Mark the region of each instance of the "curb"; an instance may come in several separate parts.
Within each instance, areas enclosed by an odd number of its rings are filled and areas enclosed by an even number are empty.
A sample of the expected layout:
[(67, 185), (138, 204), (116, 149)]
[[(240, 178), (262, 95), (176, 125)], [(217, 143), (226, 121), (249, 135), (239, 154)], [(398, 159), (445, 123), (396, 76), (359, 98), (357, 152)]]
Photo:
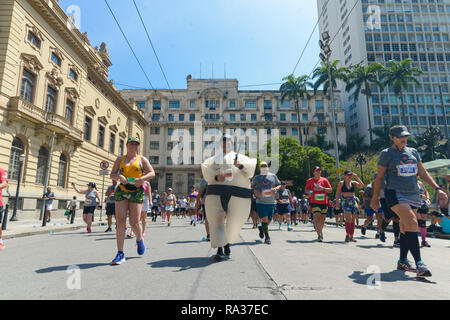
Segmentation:
[[(35, 235), (48, 234), (52, 231), (57, 232), (66, 231), (70, 231), (79, 229), (85, 227), (85, 224), (80, 224), (76, 225), (72, 225), (70, 226), (60, 227), (50, 228), (46, 226), (47, 229), (44, 229), (32, 231), (26, 231), (9, 234), (8, 235), (4, 234), (2, 238), (6, 240), (7, 239), (19, 238), (24, 237), (31, 236)], [(94, 227), (103, 225), (105, 223), (95, 222), (91, 225)]]

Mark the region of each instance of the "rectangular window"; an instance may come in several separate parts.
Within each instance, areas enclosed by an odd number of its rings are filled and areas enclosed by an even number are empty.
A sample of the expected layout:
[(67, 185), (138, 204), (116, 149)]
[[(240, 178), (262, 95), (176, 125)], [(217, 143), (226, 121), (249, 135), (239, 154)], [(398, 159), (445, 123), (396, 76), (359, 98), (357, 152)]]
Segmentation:
[(298, 121), (297, 118), (297, 114), (293, 113), (291, 115), (291, 121)]
[(294, 136), (298, 136), (298, 128), (292, 128), (292, 135)]
[(304, 121), (308, 121), (308, 114), (302, 114), (302, 120)]
[(196, 101), (194, 100), (190, 100), (190, 108), (195, 108), (196, 106)]
[(315, 107), (317, 112), (319, 111), (323, 111), (324, 107), (323, 106), (323, 101), (321, 100), (316, 100), (315, 103)]
[(66, 101), (65, 118), (70, 124), (71, 126), (73, 123), (73, 118), (75, 103), (68, 99)]
[(230, 100), (229, 103), (229, 108), (235, 108), (236, 107), (236, 103), (235, 100)]
[(38, 38), (35, 34), (30, 31), (28, 33), (28, 38), (27, 38), (32, 44), (38, 48), (41, 48), (41, 40), (39, 39)]
[(124, 155), (124, 140), (120, 139), (119, 146), (119, 155), (122, 156)]
[(84, 134), (84, 138), (86, 141), (90, 141), (91, 136), (92, 120), (91, 118), (87, 117), (85, 117)]
[(280, 102), (280, 108), (290, 108), (291, 105), (290, 100), (285, 100), (282, 102)]
[(179, 109), (180, 107), (180, 101), (176, 100), (177, 101), (170, 101), (169, 104), (169, 108), (172, 109)]
[(246, 121), (246, 114), (240, 114), (240, 121)]
[(159, 150), (159, 142), (157, 141), (150, 141), (150, 150)]
[(109, 151), (110, 153), (114, 153), (115, 151), (115, 134), (111, 133), (110, 136), (110, 140)]
[(160, 128), (158, 127), (151, 127), (150, 130), (150, 134), (153, 135), (159, 135), (160, 133)]
[(174, 115), (173, 114), (169, 114), (168, 117), (168, 121), (174, 121)]
[(69, 76), (75, 81), (79, 80), (78, 79), (78, 74), (72, 69), (70, 69), (69, 72)]
[(23, 99), (28, 101), (32, 103), (33, 101), (35, 82), (36, 76), (25, 69), (24, 68), (22, 76), (21, 89), (20, 97)]
[(57, 56), (54, 52), (52, 52), (51, 57), (51, 61), (58, 66), (61, 66), (61, 58)]
[(57, 91), (49, 86), (47, 89), (46, 104), (46, 112), (54, 113), (56, 109), (57, 93)]
[(104, 139), (105, 131), (105, 127), (101, 125), (99, 125), (98, 142), (98, 146), (102, 147), (103, 149), (104, 145)]
[(179, 121), (183, 121), (184, 123), (185, 119), (185, 115), (183, 114), (179, 114)]
[(215, 100), (206, 100), (205, 103), (205, 107), (210, 109), (211, 110), (217, 110), (215, 109), (219, 108), (219, 101)]
[(257, 114), (251, 114), (251, 121), (257, 121)]
[(160, 114), (153, 114), (152, 116), (152, 120), (155, 121), (161, 120), (160, 119)]
[(150, 156), (149, 158), (149, 162), (153, 165), (158, 165), (159, 163), (159, 156)]
[(236, 121), (236, 115), (234, 114), (230, 114), (230, 121)]
[(255, 100), (246, 100), (245, 103), (245, 108), (255, 109), (257, 106), (257, 101)]
[(166, 173), (166, 183), (165, 181), (166, 187), (166, 191), (168, 188), (172, 188), (173, 176), (173, 174), (171, 173)]
[(159, 100), (154, 100), (153, 103), (153, 110), (161, 110), (161, 101)]
[(271, 110), (272, 108), (272, 101), (270, 100), (264, 100), (264, 109), (267, 110), (267, 109)]
[(139, 109), (145, 109), (146, 105), (146, 102), (144, 101), (136, 101), (136, 105), (137, 105)]
[(286, 114), (282, 113), (280, 115), (280, 121), (286, 121)]
[(190, 114), (189, 117), (190, 122), (191, 121), (195, 121), (195, 114)]

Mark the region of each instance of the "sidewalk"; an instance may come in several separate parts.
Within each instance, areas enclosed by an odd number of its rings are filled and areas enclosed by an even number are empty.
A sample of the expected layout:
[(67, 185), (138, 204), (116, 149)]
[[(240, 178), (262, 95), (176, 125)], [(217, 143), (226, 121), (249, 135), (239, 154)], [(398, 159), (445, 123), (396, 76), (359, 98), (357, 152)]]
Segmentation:
[[(13, 221), (8, 221), (6, 230), (3, 230), (2, 239), (8, 239), (22, 237), (40, 234), (50, 234), (56, 232), (71, 230), (81, 229), (86, 230), (86, 225), (82, 218), (75, 218), (74, 224), (67, 223), (67, 219), (63, 218), (59, 218), (51, 219), (51, 222), (44, 227), (42, 227), (42, 221), (36, 220), (27, 220), (19, 221), (11, 222)], [(92, 226), (98, 226), (106, 223), (106, 219), (102, 219), (102, 223), (98, 222), (98, 217), (92, 224)]]

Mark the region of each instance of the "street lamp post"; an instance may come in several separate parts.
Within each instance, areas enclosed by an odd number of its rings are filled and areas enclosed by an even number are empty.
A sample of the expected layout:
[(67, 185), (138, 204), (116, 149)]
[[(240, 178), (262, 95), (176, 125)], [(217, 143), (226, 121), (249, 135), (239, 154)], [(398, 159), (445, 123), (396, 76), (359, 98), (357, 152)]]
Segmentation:
[(330, 63), (330, 57), (332, 52), (329, 45), (330, 37), (328, 32), (324, 32), (322, 35), (322, 39), (319, 43), (322, 51), (320, 55), (321, 60), (327, 64), (328, 76), (329, 87), (330, 93), (330, 108), (332, 112), (332, 127), (334, 139), (334, 150), (336, 158), (336, 162), (337, 176), (339, 182), (340, 180), (340, 169), (339, 152), (337, 139), (336, 124), (336, 118), (335, 113), (333, 85), (331, 76)]
[(19, 168), (17, 184), (16, 195), (15, 200), (15, 204), (12, 217), (11, 217), (10, 221), (17, 221), (17, 210), (19, 199), (20, 186), (23, 168), (23, 166), (25, 159), (25, 155), (23, 154), (22, 153), (19, 157)]
[(361, 179), (364, 183), (363, 170), (363, 164), (364, 166), (367, 162), (365, 156), (361, 153), (360, 153), (357, 158), (356, 161), (357, 165), (359, 165), (361, 170)]

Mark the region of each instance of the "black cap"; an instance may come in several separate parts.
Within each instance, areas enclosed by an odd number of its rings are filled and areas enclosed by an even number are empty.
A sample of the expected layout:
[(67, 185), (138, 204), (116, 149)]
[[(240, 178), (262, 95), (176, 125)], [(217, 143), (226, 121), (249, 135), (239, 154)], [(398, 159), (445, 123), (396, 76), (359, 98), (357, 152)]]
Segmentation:
[(404, 137), (411, 136), (411, 135), (408, 131), (406, 127), (407, 126), (395, 126), (390, 129), (390, 134), (391, 136), (399, 138)]
[(283, 181), (282, 183), (281, 181), (281, 185), (286, 185), (286, 182)]
[(353, 175), (353, 172), (349, 170), (346, 170), (344, 173), (344, 175)]

